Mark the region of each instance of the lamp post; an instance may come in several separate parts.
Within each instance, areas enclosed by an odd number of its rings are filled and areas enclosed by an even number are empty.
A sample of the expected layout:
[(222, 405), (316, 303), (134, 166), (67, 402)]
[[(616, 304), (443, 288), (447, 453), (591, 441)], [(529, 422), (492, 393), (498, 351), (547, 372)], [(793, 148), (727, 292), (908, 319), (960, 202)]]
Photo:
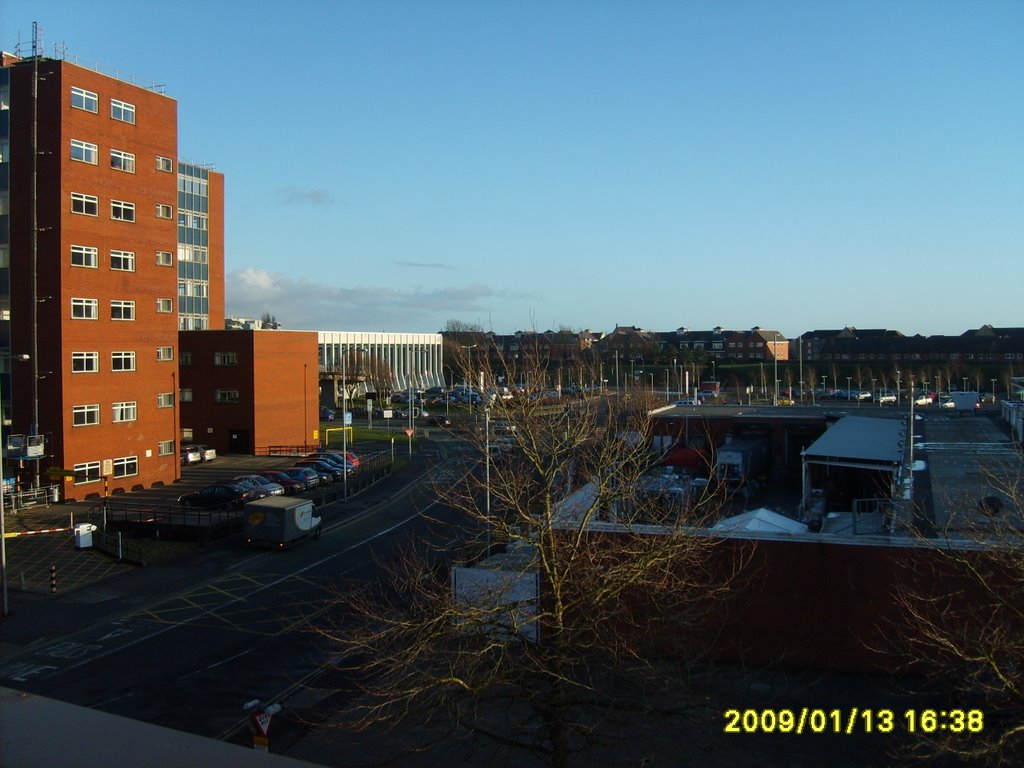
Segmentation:
[(778, 360), (777, 353), (778, 335), (775, 331), (773, 339), (772, 352), (774, 367), (775, 390), (774, 393), (774, 405), (778, 406), (779, 383), (778, 372)]
[(490, 472), (490, 454), (489, 425), (491, 408), (489, 405), (484, 407), (485, 419), (485, 498), (486, 496), (485, 509), (486, 543), (487, 557), (490, 553), (491, 523), (490, 519), (491, 505)]
[(963, 386), (961, 391), (966, 392), (967, 390), (967, 376), (963, 377)]
[(851, 399), (851, 383), (852, 377), (848, 376), (847, 379), (848, 384), (847, 391), (847, 395), (848, 403)]
[(995, 398), (995, 392), (996, 378), (992, 378), (991, 380), (992, 390), (992, 397), (993, 403), (994, 405), (996, 401)]
[(822, 377), (823, 381), (822, 386), (822, 390), (823, 398), (827, 395), (827, 383), (828, 375), (823, 375)]
[[(9, 616), (7, 562), (6, 555), (5, 520), (6, 511), (4, 498), (6, 490), (4, 486), (5, 472), (2, 447), (0, 450), (0, 580), (2, 580), (2, 604), (0, 604), (0, 614), (4, 617)], [(3, 401), (2, 384), (0, 384), (0, 440), (3, 436), (3, 425), (5, 420), (3, 412)], [(28, 354), (12, 356), (12, 360), (26, 361), (31, 358)]]
[(347, 501), (348, 471), (347, 428), (348, 428), (347, 419), (348, 410), (347, 405), (347, 362), (348, 350), (346, 345), (342, 357), (342, 422), (343, 444), (343, 500)]

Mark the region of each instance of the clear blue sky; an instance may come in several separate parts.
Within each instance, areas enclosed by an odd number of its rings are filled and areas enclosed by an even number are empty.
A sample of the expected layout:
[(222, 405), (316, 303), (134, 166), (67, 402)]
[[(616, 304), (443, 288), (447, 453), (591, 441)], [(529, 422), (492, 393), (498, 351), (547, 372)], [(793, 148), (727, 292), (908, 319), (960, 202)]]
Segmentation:
[(440, 0), (340, 2), (2, 0), (0, 44), (9, 51), (40, 22), (49, 55), (57, 42), (81, 63), (161, 84), (179, 101), (179, 157), (212, 165), (226, 176), (227, 311), (248, 317), (270, 311), (288, 328), (432, 332), (452, 317), (499, 332), (564, 326), (608, 331), (618, 323), (656, 330), (767, 327), (792, 336), (809, 329), (851, 326), (954, 335), (983, 324), (1024, 326), (1021, 305), (1024, 246), (1024, 3), (1017, 0), (802, 2)]

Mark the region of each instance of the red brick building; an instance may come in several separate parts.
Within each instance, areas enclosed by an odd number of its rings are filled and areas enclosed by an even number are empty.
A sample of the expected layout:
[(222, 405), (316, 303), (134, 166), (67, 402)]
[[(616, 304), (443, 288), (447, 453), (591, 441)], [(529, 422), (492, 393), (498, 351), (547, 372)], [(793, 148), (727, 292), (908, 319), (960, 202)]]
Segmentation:
[[(86, 498), (109, 492), (172, 482), (178, 477), (177, 355), (179, 316), (179, 192), (176, 100), (158, 92), (57, 59), (3, 56), (0, 79), (0, 192), (7, 192), (8, 210), (0, 211), (0, 270), (8, 280), (9, 311), (0, 316), (0, 354), (11, 377), (2, 379), (9, 435), (28, 436), (36, 451), (5, 446), (6, 477), (15, 477), (20, 487), (47, 485), (51, 468), (74, 471), (74, 478), (58, 479), (66, 498)], [(199, 225), (208, 232), (201, 255), (210, 300), (205, 311), (223, 318), (223, 178), (214, 174), (208, 214)], [(27, 354), (27, 362), (9, 362)]]
[(180, 419), (183, 441), (201, 443), (216, 448), (219, 453), (258, 453), (272, 446), (316, 445), (319, 426), (319, 391), (318, 336), (316, 332), (275, 330), (184, 331), (180, 335)]

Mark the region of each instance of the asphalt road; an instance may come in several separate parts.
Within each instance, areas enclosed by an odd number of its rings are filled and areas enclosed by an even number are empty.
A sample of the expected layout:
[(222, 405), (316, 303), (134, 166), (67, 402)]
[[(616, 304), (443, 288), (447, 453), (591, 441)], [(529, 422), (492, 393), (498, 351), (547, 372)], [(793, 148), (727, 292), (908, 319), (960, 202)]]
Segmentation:
[(419, 449), (415, 481), (374, 504), (347, 505), (319, 540), (310, 540), (285, 551), (248, 551), (237, 541), (192, 562), (148, 569), (145, 578), (118, 578), (81, 590), (66, 601), (64, 621), (25, 609), (17, 620), (27, 622), (39, 617), (39, 632), (53, 631), (4, 656), (0, 666), (0, 684), (153, 723), (217, 738), (244, 738), (244, 703), (252, 699), (283, 703), (298, 718), (282, 719), (278, 730), (290, 730), (289, 739), (302, 737), (295, 723), (331, 692), (316, 689), (316, 677), (336, 653), (328, 642), (309, 630), (328, 608), (339, 579), (373, 579), (381, 571), (376, 559), (392, 557), (406, 535), (444, 545), (458, 536), (458, 514), (438, 501), (434, 482), (458, 478), (463, 466), (455, 457), (465, 448), (453, 441), (438, 441)]

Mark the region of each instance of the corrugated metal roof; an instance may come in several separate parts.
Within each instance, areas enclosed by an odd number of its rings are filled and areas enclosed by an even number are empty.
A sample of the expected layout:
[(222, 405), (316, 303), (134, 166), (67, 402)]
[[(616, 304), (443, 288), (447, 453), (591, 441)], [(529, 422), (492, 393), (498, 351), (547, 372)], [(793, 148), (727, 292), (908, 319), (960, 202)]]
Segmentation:
[(895, 419), (848, 416), (833, 424), (822, 436), (806, 449), (806, 459), (832, 459), (879, 462), (895, 464), (901, 462), (904, 454), (906, 431), (903, 421)]

